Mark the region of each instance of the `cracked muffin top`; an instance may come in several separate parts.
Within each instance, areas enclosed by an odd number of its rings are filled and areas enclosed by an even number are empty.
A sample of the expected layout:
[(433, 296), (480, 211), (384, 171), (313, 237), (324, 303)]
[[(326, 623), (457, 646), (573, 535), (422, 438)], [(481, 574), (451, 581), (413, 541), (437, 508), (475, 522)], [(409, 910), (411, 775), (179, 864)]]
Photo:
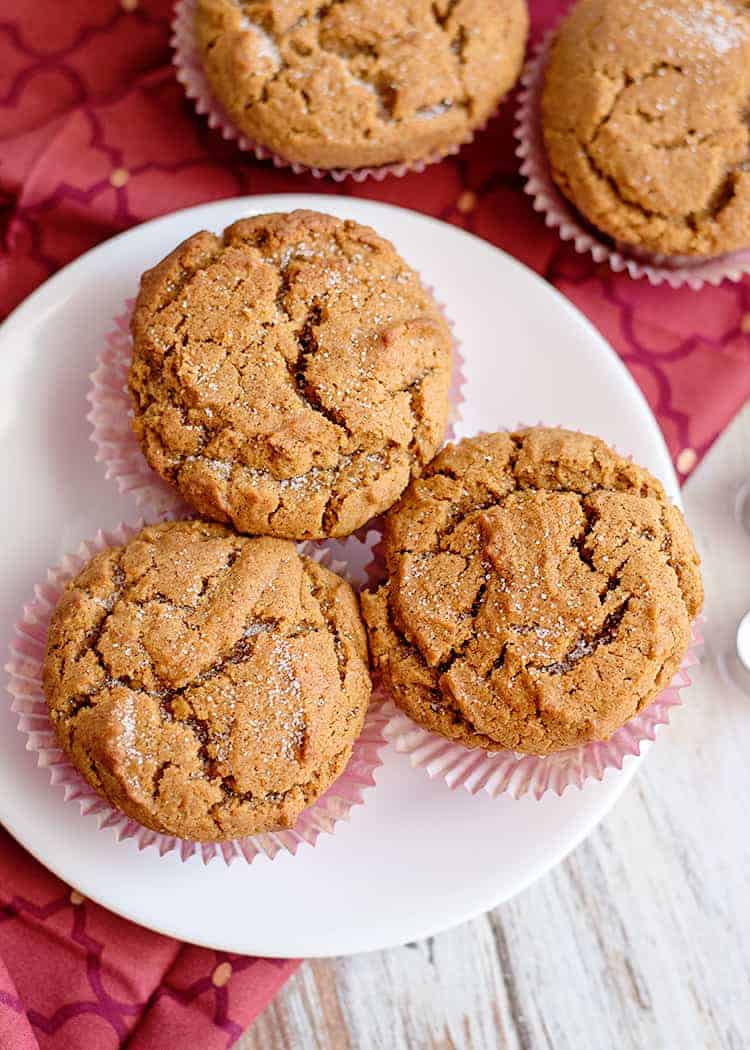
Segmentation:
[(579, 0), (557, 33), (548, 61), (542, 104), (542, 126), (552, 174), (561, 191), (594, 226), (617, 241), (661, 255), (713, 256), (750, 245), (750, 5), (730, 0)]
[(516, 81), (522, 64), (528, 25), (526, 0), (308, 0), (198, 0), (196, 18), (197, 40), (210, 87), (237, 126), (252, 139), (290, 161), (321, 168), (350, 168), (418, 160), (468, 141), (474, 129), (483, 124)]
[(429, 293), (391, 245), (367, 227), (313, 212), (300, 211), (242, 219), (217, 236), (205, 231), (192, 236), (143, 277), (132, 320), (133, 354), (129, 383), (134, 405), (134, 430), (148, 462), (204, 516), (233, 524), (238, 531), (300, 539), (347, 535), (390, 506), (440, 446), (447, 421), (452, 342), (448, 325)]
[(669, 503), (658, 480), (593, 437), (558, 429), (534, 428), (518, 432), (482, 435), (445, 448), (387, 516), (384, 543), (388, 580), (375, 592), (361, 596), (373, 659), (394, 699), (407, 714), (427, 728), (472, 747), (544, 754), (608, 737), (670, 683), (691, 639), (691, 622), (702, 606), (702, 587), (694, 544), (679, 510)]
[(219, 525), (195, 521), (149, 526), (125, 545), (96, 555), (67, 586), (51, 619), (43, 681), (52, 721), (62, 747), (93, 788), (130, 817), (154, 831), (195, 840), (221, 840), (293, 826), (302, 810), (318, 798), (344, 769), (362, 725), (370, 694), (366, 641), (355, 596), (348, 584), (334, 573), (297, 553), (294, 544), (279, 539), (240, 537)]

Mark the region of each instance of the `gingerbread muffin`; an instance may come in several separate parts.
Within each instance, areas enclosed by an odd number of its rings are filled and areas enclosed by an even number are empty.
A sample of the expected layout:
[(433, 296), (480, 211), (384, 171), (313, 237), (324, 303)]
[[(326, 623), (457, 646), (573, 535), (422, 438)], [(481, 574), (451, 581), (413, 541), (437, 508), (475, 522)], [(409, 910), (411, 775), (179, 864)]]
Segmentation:
[(97, 792), (140, 824), (161, 833), (201, 841), (217, 841), (293, 826), (302, 810), (316, 800), (345, 768), (362, 725), (370, 695), (366, 642), (355, 596), (346, 581), (298, 553), (290, 541), (240, 537), (219, 525), (193, 521), (149, 526), (124, 546), (98, 554), (67, 586), (50, 624), (43, 680), (51, 719), (63, 750)]
[(143, 277), (132, 320), (133, 356), (129, 384), (134, 406), (134, 431), (149, 464), (204, 516), (233, 524), (238, 531), (300, 539), (347, 535), (392, 504), (439, 448), (447, 421), (452, 352), (449, 326), (427, 290), (390, 244), (367, 227), (314, 212), (300, 211), (241, 219), (218, 236), (203, 231), (189, 238)]
[(384, 545), (389, 580), (362, 600), (373, 659), (396, 703), (420, 725), (471, 747), (545, 754), (608, 737), (670, 683), (689, 644), (692, 621), (703, 604), (699, 560), (680, 511), (669, 503), (659, 482), (645, 470), (620, 457), (598, 438), (557, 429), (536, 428), (513, 433), (488, 434), (447, 446), (387, 516)]
[(522, 64), (529, 20), (525, 0), (403, 0), (397, 4), (384, 0), (299, 0), (283, 3), (272, 0), (197, 0), (196, 29), (198, 46), (210, 88), (241, 132), (288, 161), (323, 169), (347, 169), (415, 161), (446, 152), (469, 139), (475, 129), (486, 121), (517, 79)]
[(750, 5), (737, 0), (579, 0), (558, 31), (548, 58), (542, 102), (542, 128), (552, 174), (562, 193), (594, 227), (617, 242), (658, 255), (709, 257), (750, 246), (750, 126), (747, 119), (750, 94)]

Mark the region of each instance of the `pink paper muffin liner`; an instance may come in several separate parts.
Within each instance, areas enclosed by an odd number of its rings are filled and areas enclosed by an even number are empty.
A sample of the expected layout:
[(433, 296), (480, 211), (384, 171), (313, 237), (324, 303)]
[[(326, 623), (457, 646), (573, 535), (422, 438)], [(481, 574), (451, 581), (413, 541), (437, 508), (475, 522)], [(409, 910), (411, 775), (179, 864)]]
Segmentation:
[[(125, 303), (122, 311), (114, 320), (112, 329), (106, 336), (94, 370), (90, 376), (90, 387), (87, 397), (91, 407), (86, 419), (92, 424), (91, 439), (96, 448), (95, 460), (105, 463), (105, 478), (114, 480), (120, 493), (133, 496), (137, 506), (151, 517), (191, 517), (196, 513), (170, 484), (164, 481), (148, 464), (142, 453), (132, 429), (133, 408), (127, 385), (132, 349), (130, 322), (134, 300), (129, 298)], [(453, 336), (453, 367), (449, 394), (450, 406), (446, 438), (452, 439), (461, 416), (465, 378), (462, 354), (451, 323), (442, 303), (435, 301), (445, 315)], [(361, 527), (350, 538), (322, 541), (332, 545), (336, 557), (347, 560), (377, 527), (377, 518)]]
[(596, 263), (606, 262), (615, 273), (626, 272), (633, 278), (645, 277), (653, 286), (665, 283), (674, 288), (686, 286), (698, 291), (705, 284), (717, 285), (723, 280), (739, 281), (750, 272), (750, 248), (710, 258), (656, 255), (625, 245), (610, 242), (584, 219), (560, 191), (553, 180), (544, 145), (540, 115), (540, 108), (547, 58), (556, 30), (552, 30), (544, 38), (528, 61), (522, 75), (515, 135), (519, 142), (516, 153), (521, 160), (520, 172), (525, 178), (525, 192), (533, 198), (533, 208), (543, 214), (546, 225), (557, 230), (562, 240), (571, 242), (578, 253), (591, 255)]
[[(117, 842), (134, 838), (140, 850), (155, 846), (161, 856), (174, 852), (184, 861), (197, 854), (205, 864), (219, 857), (228, 865), (239, 857), (250, 863), (261, 853), (272, 860), (282, 850), (294, 855), (302, 842), (314, 847), (321, 833), (332, 834), (338, 821), (349, 819), (351, 808), (362, 803), (365, 790), (375, 785), (374, 772), (381, 764), (380, 752), (385, 743), (383, 731), (388, 719), (383, 710), (383, 698), (375, 693), (346, 769), (318, 800), (304, 811), (293, 828), (219, 842), (196, 842), (158, 833), (144, 827), (99, 796), (68, 759), (58, 742), (48, 714), (42, 679), (49, 620), (67, 581), (77, 574), (90, 558), (104, 549), (128, 542), (146, 523), (142, 521), (134, 525), (121, 524), (110, 531), (99, 531), (94, 539), (82, 542), (76, 553), (65, 555), (59, 564), (48, 571), (45, 582), (35, 585), (33, 599), (25, 605), (22, 616), (15, 624), (7, 668), (12, 711), (18, 715), (18, 729), (26, 738), (26, 749), (36, 754), (38, 766), (48, 769), (51, 784), (62, 788), (65, 802), (78, 802), (82, 815), (95, 815), (100, 829), (114, 829)], [(343, 567), (332, 559), (329, 551), (314, 544), (298, 544), (300, 551), (340, 573)]]
[(370, 178), (380, 181), (390, 175), (400, 177), (412, 172), (421, 173), (429, 166), (458, 153), (463, 146), (470, 143), (477, 132), (483, 130), (487, 122), (465, 135), (460, 142), (445, 146), (415, 161), (394, 163), (371, 167), (322, 169), (291, 161), (246, 136), (235, 125), (220, 102), (213, 96), (203, 68), (194, 30), (196, 0), (178, 0), (173, 18), (171, 43), (174, 53), (173, 61), (178, 79), (183, 86), (188, 97), (195, 103), (196, 111), (206, 117), (210, 128), (218, 130), (225, 140), (235, 141), (240, 150), (253, 153), (258, 160), (270, 160), (276, 168), (289, 168), (295, 174), (310, 173), (316, 178), (330, 177), (337, 182), (342, 182), (349, 178), (358, 183)]
[(105, 478), (114, 480), (120, 493), (133, 496), (137, 507), (160, 517), (190, 517), (195, 513), (174, 488), (162, 479), (146, 462), (132, 429), (133, 408), (127, 386), (132, 344), (129, 325), (135, 299), (127, 299), (122, 312), (114, 319), (114, 328), (107, 334), (94, 371), (90, 375), (91, 386), (87, 395), (91, 408), (86, 418), (92, 425), (91, 439), (96, 447), (96, 460), (105, 464)]
[[(381, 682), (378, 687), (388, 699), (383, 709), (390, 716), (383, 735), (397, 752), (408, 755), (412, 767), (425, 769), (431, 778), (441, 778), (452, 788), (465, 787), (472, 795), (484, 790), (492, 798), (507, 794), (517, 799), (529, 794), (538, 800), (550, 790), (559, 796), (569, 785), (581, 788), (588, 779), (602, 780), (608, 768), (621, 769), (627, 755), (639, 755), (642, 742), (654, 740), (657, 728), (668, 723), (672, 709), (682, 703), (680, 691), (691, 683), (690, 668), (699, 664), (697, 650), (704, 643), (700, 628), (705, 618), (700, 615), (692, 625), (690, 645), (671, 684), (605, 741), (596, 741), (545, 756), (532, 755), (513, 751), (486, 751), (481, 748), (470, 748), (422, 727), (397, 707)], [(365, 570), (368, 588), (376, 587), (387, 578), (381, 530), (371, 537), (372, 558)], [(530, 424), (519, 423), (513, 430), (523, 429)]]

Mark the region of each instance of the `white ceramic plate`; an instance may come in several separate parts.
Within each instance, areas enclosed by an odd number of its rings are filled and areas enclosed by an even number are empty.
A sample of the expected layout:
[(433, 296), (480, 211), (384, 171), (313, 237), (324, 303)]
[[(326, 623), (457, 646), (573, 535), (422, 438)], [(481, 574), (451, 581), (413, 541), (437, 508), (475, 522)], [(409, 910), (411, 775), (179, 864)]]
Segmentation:
[[(119, 496), (94, 459), (85, 396), (97, 352), (125, 298), (134, 295), (139, 274), (187, 236), (202, 227), (218, 231), (242, 215), (308, 206), (367, 223), (392, 240), (447, 305), (465, 354), (467, 379), (461, 434), (539, 420), (590, 430), (629, 451), (663, 480), (672, 498), (679, 499), (676, 479), (657, 424), (625, 367), (592, 327), (562, 296), (518, 262), (486, 243), (439, 221), (383, 204), (345, 197), (286, 195), (229, 200), (189, 209), (145, 224), (108, 241), (64, 269), (29, 298), (0, 329), (0, 436), (7, 503), (0, 561), (0, 645), (6, 653), (12, 624), (45, 569), (97, 529), (138, 517), (133, 502)], [(629, 758), (623, 771), (544, 800), (476, 797), (433, 780), (389, 749), (365, 804), (313, 849), (230, 867), (138, 851), (132, 841), (121, 843), (50, 786), (48, 774), (25, 749), (8, 704), (0, 705), (0, 818), (12, 834), (45, 865), (85, 895), (135, 922), (188, 941), (230, 951), (272, 956), (328, 956), (382, 948), (430, 935), (474, 916), (512, 896), (563, 858), (597, 823), (623, 791), (639, 762)]]

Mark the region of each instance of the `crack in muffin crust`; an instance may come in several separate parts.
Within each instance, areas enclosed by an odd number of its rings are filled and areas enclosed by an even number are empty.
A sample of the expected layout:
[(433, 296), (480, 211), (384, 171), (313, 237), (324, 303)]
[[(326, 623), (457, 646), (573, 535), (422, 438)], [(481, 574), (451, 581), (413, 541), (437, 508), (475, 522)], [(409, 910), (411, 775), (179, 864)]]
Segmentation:
[(244, 219), (225, 230), (222, 238), (204, 232), (192, 236), (143, 277), (132, 321), (133, 358), (128, 382), (134, 405), (134, 431), (149, 464), (205, 516), (232, 523), (239, 531), (300, 539), (348, 535), (391, 504), (437, 450), (447, 421), (452, 342), (446, 321), (417, 276), (386, 241), (364, 226), (312, 212), (301, 211)]
[(691, 625), (703, 602), (698, 558), (680, 512), (667, 501), (661, 485), (646, 471), (617, 455), (597, 438), (556, 429), (534, 428), (523, 432), (483, 435), (445, 448), (387, 516), (384, 540), (388, 579), (377, 591), (361, 596), (373, 660), (397, 703), (420, 724), (469, 746), (543, 754), (610, 736), (672, 680), (690, 641)]
[(205, 71), (213, 92), (242, 132), (291, 161), (322, 168), (350, 168), (414, 161), (463, 143), (491, 114), (520, 73), (528, 27), (526, 0), (404, 0), (396, 5), (379, 0), (301, 0), (287, 5), (274, 0), (197, 0), (196, 33)]
[(65, 752), (93, 787), (126, 814), (152, 830), (196, 840), (221, 840), (290, 826), (345, 768), (364, 719), (370, 693), (365, 634), (352, 588), (332, 572), (299, 555), (288, 540), (238, 537), (222, 526), (196, 521), (149, 526), (123, 547), (99, 553), (66, 588), (50, 624), (43, 679), (52, 723)]
[(712, 256), (750, 245), (750, 6), (737, 0), (646, 0), (609, 4), (602, 0), (579, 0), (556, 34), (547, 64), (542, 102), (542, 128), (552, 174), (561, 191), (598, 230), (616, 240), (660, 254)]

